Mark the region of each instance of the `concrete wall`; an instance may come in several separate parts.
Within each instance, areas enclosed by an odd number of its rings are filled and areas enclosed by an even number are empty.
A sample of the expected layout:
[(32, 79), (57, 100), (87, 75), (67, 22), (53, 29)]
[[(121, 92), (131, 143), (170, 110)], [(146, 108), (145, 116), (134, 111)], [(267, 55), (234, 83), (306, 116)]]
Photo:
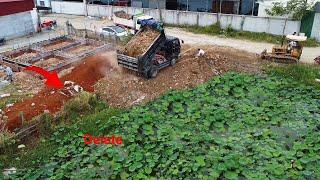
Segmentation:
[(316, 13), (314, 18), (313, 29), (312, 27), (311, 37), (317, 39), (319, 42), (320, 40), (320, 13)]
[[(180, 11), (172, 10), (143, 8), (133, 7), (115, 7), (111, 6), (91, 5), (87, 5), (88, 16), (112, 16), (113, 12), (122, 10), (130, 14), (134, 14), (143, 12), (148, 15), (152, 16), (156, 19), (168, 24), (183, 25), (193, 25), (206, 26), (220, 22), (222, 28), (228, 28), (229, 26), (236, 30), (240, 30), (254, 32), (263, 32), (278, 35), (282, 35), (284, 29), (286, 34), (291, 34), (294, 32), (300, 32), (300, 21), (296, 21), (288, 20), (286, 23), (286, 20), (281, 18), (264, 17), (246, 16), (230, 14), (222, 14), (199, 12), (192, 12)], [(85, 8), (83, 3), (79, 3), (61, 2), (53, 1), (52, 4), (53, 8), (53, 12), (57, 13), (61, 13), (81, 15), (85, 15)]]
[(5, 16), (1, 16), (0, 19), (0, 37), (4, 37), (7, 39), (11, 39), (26, 35), (31, 33), (36, 32), (37, 28), (38, 21), (36, 9), (31, 11), (23, 12)]
[(59, 13), (69, 14), (78, 15), (85, 15), (85, 7), (84, 3), (71, 2), (53, 1), (51, 2), (52, 8), (52, 12)]

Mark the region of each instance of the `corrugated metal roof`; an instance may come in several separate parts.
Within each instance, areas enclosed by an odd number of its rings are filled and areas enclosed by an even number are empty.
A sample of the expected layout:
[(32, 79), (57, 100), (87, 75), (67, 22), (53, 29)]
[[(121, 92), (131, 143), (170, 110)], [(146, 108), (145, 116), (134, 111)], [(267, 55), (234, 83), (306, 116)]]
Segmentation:
[(0, 3), (12, 2), (23, 1), (25, 0), (0, 0)]
[(33, 9), (34, 7), (34, 0), (0, 0), (0, 16), (3, 16), (17, 13), (22, 12), (29, 11)]

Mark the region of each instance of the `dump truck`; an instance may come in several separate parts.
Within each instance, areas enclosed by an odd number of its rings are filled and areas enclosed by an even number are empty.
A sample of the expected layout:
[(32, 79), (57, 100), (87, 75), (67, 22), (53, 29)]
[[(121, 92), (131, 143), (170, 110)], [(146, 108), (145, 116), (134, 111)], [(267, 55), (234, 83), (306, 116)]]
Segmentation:
[(137, 22), (140, 20), (146, 20), (153, 19), (153, 17), (146, 15), (142, 14), (138, 14), (134, 15), (128, 14), (123, 11), (118, 11), (114, 13), (112, 17), (113, 21), (114, 24), (123, 28), (125, 28), (129, 29), (131, 34), (135, 34), (140, 28), (140, 24)]
[[(181, 44), (180, 46), (180, 41), (177, 37), (166, 36), (164, 30), (159, 30), (153, 27), (147, 25), (142, 27), (134, 37), (127, 43), (132, 46), (126, 47), (132, 49), (121, 50), (117, 50), (117, 60), (119, 65), (127, 69), (134, 71), (143, 76), (147, 78), (153, 78), (157, 76), (159, 70), (169, 66), (175, 64), (180, 56)], [(155, 34), (155, 38), (149, 40), (149, 42), (145, 43), (143, 38), (151, 34)], [(147, 48), (140, 48), (144, 45)], [(158, 34), (154, 33), (157, 30)]]

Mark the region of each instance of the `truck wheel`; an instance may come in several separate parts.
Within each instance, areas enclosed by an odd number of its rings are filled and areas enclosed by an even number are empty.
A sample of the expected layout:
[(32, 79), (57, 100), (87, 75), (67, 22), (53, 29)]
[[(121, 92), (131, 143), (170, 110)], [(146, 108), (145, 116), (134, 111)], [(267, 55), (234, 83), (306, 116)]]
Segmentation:
[(176, 64), (176, 59), (175, 58), (171, 60), (170, 65), (172, 66)]
[(157, 75), (158, 71), (158, 67), (157, 66), (153, 66), (149, 71), (148, 76), (148, 78), (155, 78)]

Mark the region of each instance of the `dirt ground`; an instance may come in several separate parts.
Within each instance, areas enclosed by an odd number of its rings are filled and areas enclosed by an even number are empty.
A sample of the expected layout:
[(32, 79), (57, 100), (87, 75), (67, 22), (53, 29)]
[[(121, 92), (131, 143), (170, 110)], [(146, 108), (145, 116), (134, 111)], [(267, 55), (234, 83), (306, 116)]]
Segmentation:
[(11, 55), (13, 61), (20, 62), (22, 62), (26, 63), (27, 61), (28, 60), (39, 55), (39, 53), (34, 51), (28, 51), (26, 52), (20, 52), (16, 54)]
[(48, 50), (52, 50), (57, 49), (61, 47), (66, 46), (72, 43), (74, 43), (70, 40), (59, 40), (53, 43), (47, 44), (49, 45), (44, 46), (44, 49)]
[(129, 107), (135, 104), (149, 101), (157, 97), (171, 89), (181, 89), (193, 87), (207, 81), (213, 77), (229, 71), (245, 72), (252, 73), (261, 73), (261, 63), (255, 55), (247, 52), (225, 47), (211, 46), (199, 46), (206, 52), (204, 57), (194, 58), (198, 47), (191, 48), (190, 45), (184, 45), (182, 49), (182, 56), (176, 65), (161, 70), (155, 79), (146, 79), (143, 77), (139, 77), (127, 70), (121, 70), (113, 69), (113, 71), (109, 71), (106, 76), (95, 85), (95, 90), (111, 107)]
[[(98, 94), (112, 107), (129, 107), (133, 105), (147, 102), (161, 95), (171, 89), (180, 89), (189, 88), (205, 82), (213, 77), (224, 73), (228, 71), (235, 71), (253, 73), (261, 73), (261, 63), (255, 55), (246, 52), (224, 47), (211, 46), (201, 47), (206, 52), (204, 57), (195, 58), (198, 47), (190, 47), (190, 45), (184, 45), (182, 49), (182, 56), (176, 65), (161, 70), (156, 78), (152, 79), (146, 79), (135, 74), (125, 69), (120, 68), (117, 64), (115, 52), (110, 52), (90, 57), (85, 59), (73, 69), (67, 69), (61, 79), (63, 81), (72, 81), (83, 87), (85, 91), (94, 92)], [(61, 90), (57, 91), (50, 88), (45, 88), (32, 98), (26, 99), (6, 109), (4, 114), (9, 117), (8, 128), (12, 130), (20, 126), (21, 118), (20, 112), (23, 112), (26, 120), (29, 120), (36, 116), (42, 114), (46, 109), (51, 113), (58, 112), (66, 101), (74, 97), (65, 95)]]
[(23, 91), (29, 94), (36, 94), (41, 91), (44, 87), (44, 83), (43, 80), (42, 80), (30, 73), (26, 72), (18, 72), (14, 74), (13, 80), (13, 84)]
[(74, 56), (74, 54), (79, 54), (80, 52), (80, 54), (86, 51), (87, 51), (91, 50), (95, 48), (95, 46), (89, 45), (82, 45), (78, 46), (67, 51), (66, 50), (66, 54), (69, 54), (70, 56)]
[(46, 69), (50, 68), (55, 67), (59, 64), (64, 62), (66, 61), (60, 58), (52, 57), (51, 58), (43, 60), (44, 61), (39, 61), (34, 64), (36, 66)]

